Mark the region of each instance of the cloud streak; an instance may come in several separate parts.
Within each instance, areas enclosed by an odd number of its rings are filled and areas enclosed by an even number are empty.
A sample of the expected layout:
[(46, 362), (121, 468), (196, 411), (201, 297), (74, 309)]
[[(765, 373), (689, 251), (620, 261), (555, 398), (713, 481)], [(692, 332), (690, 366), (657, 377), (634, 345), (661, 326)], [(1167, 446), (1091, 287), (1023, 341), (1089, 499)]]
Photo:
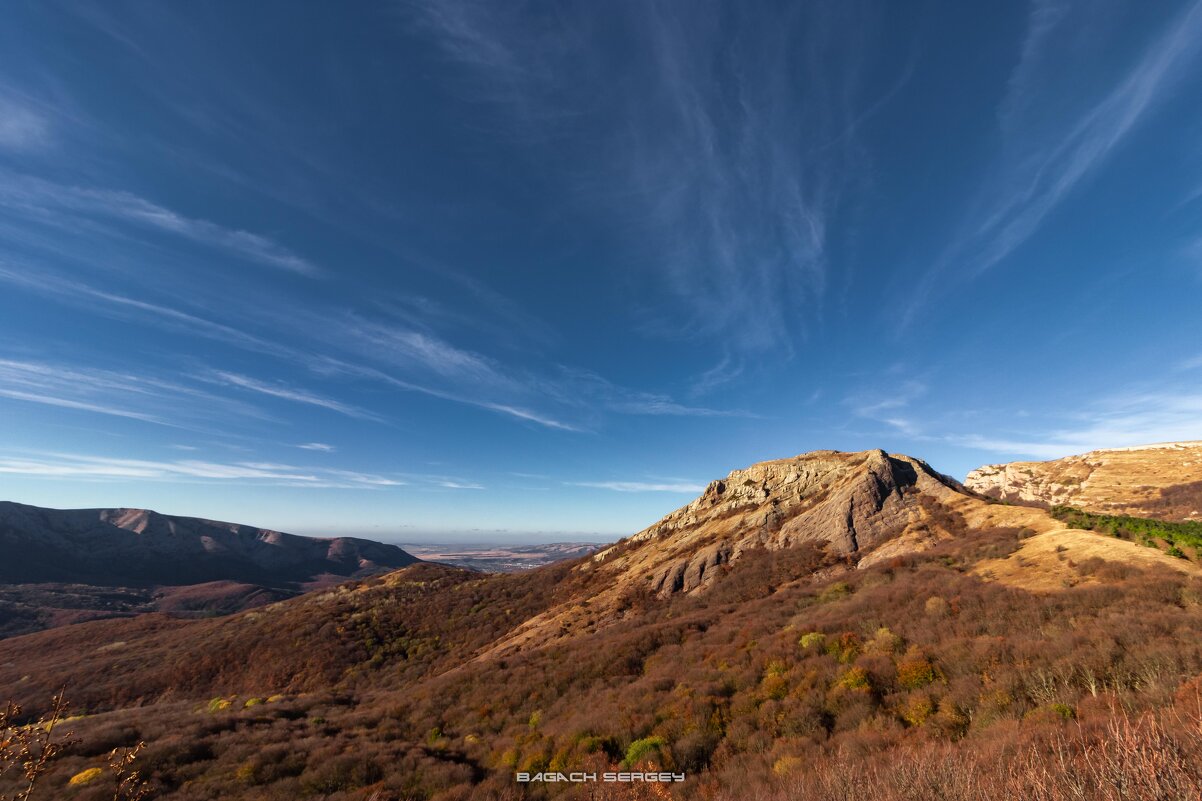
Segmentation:
[(953, 270), (968, 280), (994, 267), (1030, 239), (1049, 216), (1081, 183), (1096, 172), (1137, 127), (1179, 84), (1202, 49), (1202, 2), (1194, 2), (1169, 24), (1132, 67), (1107, 93), (1090, 105), (1063, 113), (1064, 92), (1043, 95), (1043, 86), (1064, 90), (1054, 79), (1067, 68), (1059, 60), (1074, 55), (1057, 37), (1061, 28), (1078, 35), (1081, 24), (1058, 3), (1034, 2), (1027, 35), (1000, 111), (1003, 152), (994, 170), (980, 191), (972, 213), (957, 236), (920, 283), (918, 294), (904, 315), (911, 322), (944, 275)]
[[(866, 178), (855, 128), (876, 105), (864, 99), (860, 78), (874, 51), (867, 40), (864, 8), (858, 3), (794, 6), (790, 13), (765, 15), (748, 8), (694, 10), (671, 4), (578, 4), (538, 26), (522, 25), (518, 8), (463, 0), (415, 2), (417, 24), (440, 43), (446, 56), (474, 77), (468, 96), (495, 104), (511, 123), (513, 137), (530, 142), (578, 140), (597, 170), (581, 173), (571, 191), (615, 221), (626, 243), (627, 258), (643, 274), (657, 275), (662, 301), (653, 300), (640, 312), (638, 324), (662, 337), (721, 336), (735, 351), (788, 348), (810, 320), (819, 319), (828, 282), (830, 232), (850, 190)], [(618, 49), (597, 34), (599, 28), (623, 37)]]
[[(431, 331), (420, 331), (408, 325), (304, 308), (281, 308), (276, 316), (282, 328), (273, 333), (291, 344), (249, 332), (196, 313), (107, 290), (47, 272), (0, 264), (0, 281), (68, 303), (92, 313), (144, 323), (213, 340), (243, 350), (270, 356), (324, 379), (334, 376), (350, 377), (477, 408), (548, 429), (567, 432), (583, 432), (597, 426), (604, 414), (705, 417), (753, 416), (746, 412), (683, 404), (666, 395), (627, 389), (588, 371), (560, 367), (553, 371), (534, 372), (506, 365), (481, 354), (454, 345)], [(233, 372), (200, 377), (265, 395), (323, 407), (355, 418), (383, 421), (378, 415), (337, 399)], [(315, 330), (327, 333), (320, 342), (303, 345)], [(261, 308), (244, 314), (271, 321)]]
[(23, 152), (40, 148), (44, 145), (49, 134), (50, 126), (45, 117), (25, 105), (11, 98), (0, 95), (0, 150)]
[(127, 191), (63, 185), (6, 171), (0, 186), (0, 205), (11, 212), (24, 215), (35, 221), (44, 222), (61, 227), (64, 215), (87, 218), (92, 221), (109, 221), (174, 235), (244, 260), (307, 276), (318, 276), (321, 271), (316, 265), (266, 236), (237, 228), (226, 227), (210, 221), (184, 215)]
[(195, 428), (203, 421), (220, 417), (227, 421), (231, 415), (262, 420), (270, 419), (254, 407), (176, 382), (121, 371), (72, 367), (55, 363), (0, 359), (0, 397), (25, 402), (89, 412), (178, 428)]
[(1056, 427), (1035, 436), (1029, 435), (1008, 436), (1002, 433), (987, 435), (975, 434), (948, 438), (955, 444), (1010, 455), (1055, 458), (1099, 449), (1151, 444), (1160, 442), (1202, 439), (1202, 393), (1159, 390), (1119, 394), (1096, 402), (1071, 418), (1072, 425)]
[(197, 460), (180, 460), (170, 461), (118, 458), (68, 453), (49, 453), (34, 455), (10, 455), (0, 455), (0, 474), (18, 475), (33, 478), (71, 480), (117, 480), (246, 482), (314, 488), (357, 489), (378, 489), (403, 486), (406, 482), (383, 476), (340, 470), (301, 467), (283, 464), (244, 462), (228, 463)]
[(571, 486), (599, 489), (628, 493), (651, 492), (661, 492), (693, 494), (702, 492), (705, 488), (703, 484), (624, 481), (598, 481), (594, 482), (569, 482)]
[(352, 418), (383, 422), (383, 418), (369, 411), (303, 390), (278, 384), (269, 383), (239, 374), (217, 371), (212, 378), (221, 383), (268, 396), (327, 409)]

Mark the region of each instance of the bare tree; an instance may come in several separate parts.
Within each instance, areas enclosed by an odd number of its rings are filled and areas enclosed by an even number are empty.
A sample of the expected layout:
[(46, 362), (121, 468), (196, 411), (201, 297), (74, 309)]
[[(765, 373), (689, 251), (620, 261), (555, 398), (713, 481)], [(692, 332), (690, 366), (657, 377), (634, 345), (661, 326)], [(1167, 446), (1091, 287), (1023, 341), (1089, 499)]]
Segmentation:
[(55, 759), (74, 741), (70, 732), (58, 736), (56, 731), (66, 718), (69, 705), (62, 689), (53, 697), (50, 709), (34, 723), (19, 724), (22, 709), (10, 701), (0, 713), (0, 779), (14, 768), (20, 770), (22, 787), (11, 796), (0, 794), (0, 801), (29, 801), (42, 777), (48, 772)]

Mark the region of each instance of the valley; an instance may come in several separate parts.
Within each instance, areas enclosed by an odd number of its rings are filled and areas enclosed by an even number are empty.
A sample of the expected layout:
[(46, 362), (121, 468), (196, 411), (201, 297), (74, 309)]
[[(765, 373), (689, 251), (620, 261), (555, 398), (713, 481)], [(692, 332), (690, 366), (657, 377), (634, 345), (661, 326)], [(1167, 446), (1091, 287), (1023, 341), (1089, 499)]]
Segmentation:
[(518, 572), (532, 569), (567, 559), (572, 559), (592, 553), (602, 547), (596, 543), (578, 542), (563, 542), (544, 544), (518, 545), (496, 543), (472, 544), (404, 543), (403, 548), (409, 553), (427, 561), (437, 562), (489, 572)]

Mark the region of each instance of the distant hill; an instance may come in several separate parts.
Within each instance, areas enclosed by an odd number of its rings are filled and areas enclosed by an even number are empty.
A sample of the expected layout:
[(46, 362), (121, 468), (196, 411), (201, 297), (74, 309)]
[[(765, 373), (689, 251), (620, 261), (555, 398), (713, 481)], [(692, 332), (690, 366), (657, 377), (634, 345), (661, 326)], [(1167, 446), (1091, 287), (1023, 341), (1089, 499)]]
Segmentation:
[(406, 566), (418, 560), (397, 546), (354, 538), (309, 538), (229, 522), (165, 515), (145, 509), (92, 509), (60, 510), (0, 501), (0, 583), (16, 584), (58, 582), (105, 586), (137, 587), (186, 585), (223, 581), (263, 585), (295, 584), (320, 580), (323, 576), (356, 577)]
[(1065, 505), (1105, 514), (1120, 514), (1174, 521), (1202, 520), (1202, 441), (1184, 441), (1133, 447), (1099, 450), (1054, 460), (986, 465), (971, 471), (966, 478), (965, 486), (995, 499), (1048, 506)]
[(309, 538), (225, 522), (165, 515), (143, 509), (102, 509), (58, 510), (0, 501), (0, 639), (91, 620), (130, 617), (150, 612), (167, 612), (177, 617), (210, 617), (250, 609), (353, 578), (385, 572), (420, 561), (397, 546), (353, 538)]

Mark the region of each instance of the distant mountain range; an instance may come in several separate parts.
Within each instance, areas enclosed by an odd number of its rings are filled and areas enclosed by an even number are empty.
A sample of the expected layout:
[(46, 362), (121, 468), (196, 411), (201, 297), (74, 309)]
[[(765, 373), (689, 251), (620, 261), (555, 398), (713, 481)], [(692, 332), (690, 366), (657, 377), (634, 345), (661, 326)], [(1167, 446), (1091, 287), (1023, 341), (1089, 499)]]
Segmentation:
[(409, 565), (418, 560), (397, 546), (356, 538), (311, 538), (221, 521), (165, 515), (145, 509), (94, 509), (60, 510), (0, 501), (0, 583), (66, 582), (102, 586), (133, 586), (186, 585), (217, 581), (230, 581), (265, 585), (296, 584), (318, 580), (325, 576), (351, 577), (368, 575)]
[(166, 515), (138, 508), (60, 510), (0, 501), (0, 638), (99, 618), (124, 617), (156, 611), (191, 617), (227, 614), (299, 595), (304, 591), (353, 578), (371, 576), (420, 561), (397, 546), (353, 538), (310, 538), (232, 523)]

